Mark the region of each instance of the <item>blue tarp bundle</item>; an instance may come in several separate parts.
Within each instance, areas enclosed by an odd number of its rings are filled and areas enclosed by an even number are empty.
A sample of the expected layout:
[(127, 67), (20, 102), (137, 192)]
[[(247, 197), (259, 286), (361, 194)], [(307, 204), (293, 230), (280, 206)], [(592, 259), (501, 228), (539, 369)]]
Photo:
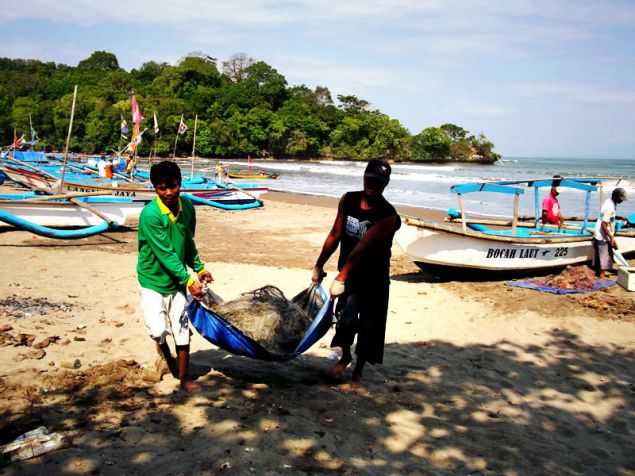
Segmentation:
[(221, 316), (206, 308), (189, 296), (187, 309), (191, 323), (204, 338), (215, 345), (234, 354), (261, 360), (283, 362), (293, 359), (307, 350), (320, 339), (324, 336), (333, 323), (333, 303), (332, 299), (326, 299), (323, 305), (316, 315), (303, 337), (292, 353), (286, 354), (275, 354), (268, 351), (255, 341), (246, 336), (238, 329), (228, 322)]
[(564, 294), (585, 293), (592, 292), (612, 286), (617, 284), (616, 281), (608, 280), (598, 280), (594, 281), (593, 289), (567, 289), (551, 287), (537, 284), (529, 280), (525, 281), (511, 281), (504, 283), (509, 286), (547, 292), (557, 294)]

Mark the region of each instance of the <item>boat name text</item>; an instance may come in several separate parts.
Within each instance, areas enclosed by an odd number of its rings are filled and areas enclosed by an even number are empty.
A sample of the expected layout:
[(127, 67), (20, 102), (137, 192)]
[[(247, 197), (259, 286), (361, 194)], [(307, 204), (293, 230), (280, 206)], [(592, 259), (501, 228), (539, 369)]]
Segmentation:
[(486, 258), (503, 259), (510, 259), (521, 258), (519, 259), (535, 258), (538, 256), (539, 248), (529, 249), (490, 248), (489, 248), (487, 252)]
[[(102, 191), (101, 189), (86, 187), (68, 186), (68, 190), (71, 192), (89, 192)], [(113, 189), (112, 194), (113, 196), (130, 197), (135, 197), (137, 192), (131, 191), (119, 190)]]

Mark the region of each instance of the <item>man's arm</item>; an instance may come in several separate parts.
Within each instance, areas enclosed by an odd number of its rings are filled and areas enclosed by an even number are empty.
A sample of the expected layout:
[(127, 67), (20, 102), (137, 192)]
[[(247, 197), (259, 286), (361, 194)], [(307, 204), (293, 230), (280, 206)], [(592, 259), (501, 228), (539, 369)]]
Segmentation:
[(609, 224), (608, 222), (602, 221), (601, 224), (602, 229), (608, 238), (609, 238), (611, 246), (614, 249), (618, 249), (618, 247), (613, 235), (612, 235)]
[(316, 262), (316, 266), (322, 267), (328, 260), (335, 251), (340, 243), (344, 228), (343, 205), (344, 197), (342, 197), (339, 202), (337, 215), (334, 223), (324, 243), (323, 248)]
[(541, 220), (543, 224), (543, 225), (547, 223), (548, 223), (547, 212), (547, 210), (543, 209), (542, 211)]
[(548, 206), (546, 202), (547, 202), (547, 198), (544, 198), (542, 202), (542, 210), (541, 219), (543, 226), (548, 223), (548, 209), (547, 211)]

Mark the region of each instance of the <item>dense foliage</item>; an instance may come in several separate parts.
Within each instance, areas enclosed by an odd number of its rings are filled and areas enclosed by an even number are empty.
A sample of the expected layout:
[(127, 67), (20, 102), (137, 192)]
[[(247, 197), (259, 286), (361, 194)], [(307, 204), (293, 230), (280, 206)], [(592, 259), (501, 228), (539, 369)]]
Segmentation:
[[(63, 150), (69, 125), (73, 86), (78, 85), (78, 95), (74, 118), (71, 148), (74, 152), (99, 153), (123, 148), (128, 141), (121, 136), (120, 117), (126, 119), (130, 126), (131, 94), (135, 95), (145, 116), (142, 127), (148, 129), (139, 150), (140, 155), (148, 155), (155, 146), (157, 155), (167, 156), (173, 153), (177, 130), (182, 116), (189, 129), (177, 137), (177, 155), (191, 155), (196, 117), (196, 155), (211, 157), (269, 156), (279, 158), (325, 157), (359, 159), (378, 157), (397, 160), (433, 161), (455, 160), (493, 162), (499, 157), (484, 136), (474, 137), (460, 127), (451, 124), (427, 128), (413, 137), (397, 120), (370, 108), (370, 103), (354, 96), (338, 96), (335, 104), (327, 87), (289, 86), (284, 76), (263, 61), (255, 61), (244, 54), (235, 54), (218, 69), (216, 59), (200, 53), (189, 54), (175, 66), (150, 61), (129, 72), (121, 69), (115, 54), (99, 51), (79, 62), (76, 67), (34, 60), (0, 58), (0, 136), (3, 144), (10, 143), (15, 131), (28, 137), (30, 116), (41, 140), (37, 147), (52, 150)], [(153, 115), (157, 113), (159, 134), (153, 133)]]

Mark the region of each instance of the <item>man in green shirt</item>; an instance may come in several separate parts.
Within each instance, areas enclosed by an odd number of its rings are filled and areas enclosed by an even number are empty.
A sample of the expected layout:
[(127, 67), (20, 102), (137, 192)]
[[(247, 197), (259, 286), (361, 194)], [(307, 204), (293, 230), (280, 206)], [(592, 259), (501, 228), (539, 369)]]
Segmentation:
[[(164, 358), (169, 370), (180, 379), (180, 388), (191, 393), (199, 389), (198, 385), (191, 381), (188, 376), (190, 341), (189, 321), (186, 310), (186, 287), (194, 299), (200, 300), (204, 294), (201, 282), (211, 282), (213, 277), (200, 260), (194, 241), (196, 221), (194, 208), (190, 200), (180, 196), (181, 173), (177, 163), (164, 161), (152, 166), (149, 177), (158, 196), (145, 206), (140, 216), (138, 230), (138, 256), (137, 273), (141, 291), (141, 301), (147, 329), (151, 337), (155, 340), (159, 356), (158, 367)], [(175, 340), (177, 359), (175, 360), (166, 341), (167, 335), (172, 335)], [(187, 267), (197, 272), (198, 280), (191, 277)]]

